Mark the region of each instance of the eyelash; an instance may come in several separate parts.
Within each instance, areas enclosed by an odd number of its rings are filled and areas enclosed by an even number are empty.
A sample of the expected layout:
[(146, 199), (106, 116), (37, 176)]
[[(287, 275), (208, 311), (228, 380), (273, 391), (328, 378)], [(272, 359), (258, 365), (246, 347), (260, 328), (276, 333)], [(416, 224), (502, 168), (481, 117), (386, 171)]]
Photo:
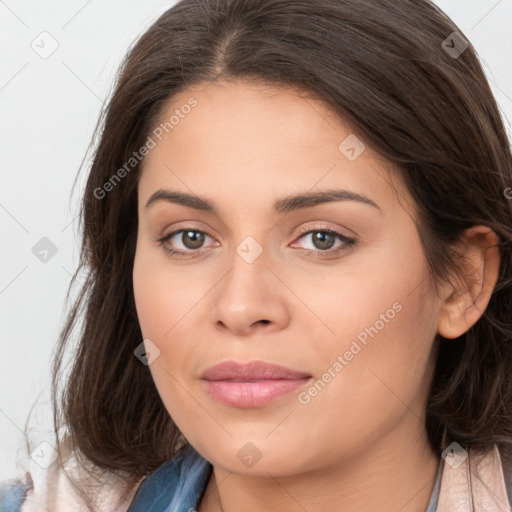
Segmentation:
[[(334, 236), (341, 240), (344, 244), (335, 249), (329, 249), (324, 251), (305, 249), (309, 254), (312, 253), (321, 257), (325, 254), (332, 256), (351, 248), (356, 245), (356, 240), (346, 236), (328, 227), (321, 227), (313, 229), (301, 228), (297, 237), (297, 239), (302, 238), (311, 233), (326, 233)], [(208, 232), (202, 230), (191, 228), (182, 228), (182, 229), (174, 231), (160, 238), (155, 240), (162, 247), (164, 251), (172, 256), (187, 258), (188, 257), (195, 257), (199, 254), (206, 252), (207, 249), (201, 248), (196, 250), (180, 251), (166, 247), (164, 243), (177, 234), (185, 232), (191, 232), (203, 234), (213, 238)]]

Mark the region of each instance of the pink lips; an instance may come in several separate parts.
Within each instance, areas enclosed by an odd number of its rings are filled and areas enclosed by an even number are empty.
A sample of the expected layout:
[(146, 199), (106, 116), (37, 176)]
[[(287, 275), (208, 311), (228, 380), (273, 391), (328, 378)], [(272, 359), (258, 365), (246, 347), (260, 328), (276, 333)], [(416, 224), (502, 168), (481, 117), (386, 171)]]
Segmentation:
[(281, 366), (261, 361), (253, 361), (243, 364), (232, 361), (227, 361), (208, 368), (201, 376), (202, 382), (207, 392), (215, 399), (226, 404), (241, 408), (258, 407), (266, 404), (283, 395), (287, 394), (304, 385), (311, 379), (311, 375)]

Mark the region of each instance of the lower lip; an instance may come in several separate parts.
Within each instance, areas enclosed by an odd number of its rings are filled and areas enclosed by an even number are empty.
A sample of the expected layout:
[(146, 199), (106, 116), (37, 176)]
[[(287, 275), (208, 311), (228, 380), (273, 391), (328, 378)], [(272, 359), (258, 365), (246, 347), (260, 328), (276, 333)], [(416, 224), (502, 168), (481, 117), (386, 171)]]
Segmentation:
[(259, 407), (271, 402), (282, 396), (292, 392), (308, 383), (312, 377), (299, 379), (264, 380), (253, 382), (235, 382), (227, 380), (219, 380), (215, 381), (203, 380), (207, 392), (215, 399), (220, 402), (233, 406), (241, 408), (250, 408)]

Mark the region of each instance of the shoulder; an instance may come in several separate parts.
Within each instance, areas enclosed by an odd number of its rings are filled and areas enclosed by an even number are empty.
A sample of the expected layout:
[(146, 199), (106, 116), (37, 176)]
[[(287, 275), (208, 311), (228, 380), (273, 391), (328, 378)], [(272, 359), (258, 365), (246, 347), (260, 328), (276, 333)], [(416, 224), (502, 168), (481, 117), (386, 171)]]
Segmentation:
[(512, 448), (505, 448), (501, 447), (499, 451), (502, 464), (502, 467), (505, 484), (506, 490), (508, 496), (509, 502), (512, 506)]
[[(105, 474), (97, 478), (94, 490), (94, 501), (99, 510), (113, 512), (159, 512), (169, 506), (174, 510), (178, 507), (183, 510), (194, 509), (205, 489), (212, 472), (212, 465), (187, 444), (180, 449), (173, 458), (164, 463), (132, 490), (127, 491), (120, 481)], [(43, 471), (37, 470), (32, 464), (31, 471), (26, 474), (25, 481), (21, 479), (0, 483), (0, 512), (89, 512), (89, 507), (61, 470), (51, 467)], [(66, 469), (75, 477), (75, 468), (69, 463)], [(81, 479), (89, 491), (94, 483)]]
[[(24, 480), (20, 478), (7, 481), (0, 483), (0, 512), (86, 512), (90, 511), (89, 502), (93, 503), (101, 510), (107, 510), (111, 512), (125, 512), (128, 508), (138, 486), (130, 490), (121, 478), (105, 471), (96, 470), (91, 474), (85, 471), (83, 466), (79, 464), (75, 456), (68, 451), (68, 446), (65, 442), (63, 446), (63, 451), (66, 457), (64, 466), (60, 466), (56, 461), (47, 468), (39, 467), (32, 459)], [(90, 502), (86, 498), (80, 491), (86, 491)]]
[(22, 503), (25, 501), (27, 494), (33, 488), (33, 484), (30, 473), (26, 473), (24, 482), (22, 479), (16, 479), (0, 482), (0, 512), (17, 512), (21, 510)]

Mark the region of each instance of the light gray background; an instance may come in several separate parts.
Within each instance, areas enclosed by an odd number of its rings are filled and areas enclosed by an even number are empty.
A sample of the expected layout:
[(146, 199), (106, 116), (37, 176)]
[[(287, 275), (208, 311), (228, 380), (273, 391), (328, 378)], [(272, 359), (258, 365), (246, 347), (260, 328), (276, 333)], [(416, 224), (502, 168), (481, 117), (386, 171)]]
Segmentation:
[[(110, 92), (117, 67), (132, 41), (175, 2), (155, 0), (130, 3), (119, 0), (65, 0), (51, 2), (0, 0), (0, 70), (0, 169), (2, 184), (0, 191), (0, 297), (1, 319), (0, 400), (0, 481), (20, 474), (30, 461), (23, 455), (24, 427), (30, 407), (39, 399), (31, 420), (32, 430), (29, 438), (36, 445), (47, 438), (50, 442), (51, 414), (48, 391), (51, 355), (67, 310), (65, 295), (72, 274), (78, 263), (77, 205), (87, 171), (86, 164), (72, 198), (71, 188), (90, 141), (103, 100)], [(506, 120), (508, 133), (512, 135), (512, 29), (512, 0), (436, 0), (437, 4), (453, 19), (477, 49)], [(33, 254), (32, 248), (43, 237), (48, 237), (58, 250), (45, 264)], [(52, 55), (43, 59), (31, 46), (43, 54), (58, 43), (58, 47)]]

